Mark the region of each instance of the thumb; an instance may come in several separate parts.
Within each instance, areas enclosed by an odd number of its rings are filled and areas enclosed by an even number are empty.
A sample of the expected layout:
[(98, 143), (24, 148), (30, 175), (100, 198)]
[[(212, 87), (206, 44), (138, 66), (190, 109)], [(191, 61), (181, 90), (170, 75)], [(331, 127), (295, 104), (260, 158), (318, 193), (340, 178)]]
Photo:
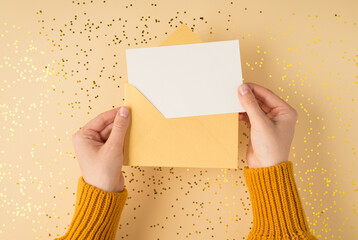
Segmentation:
[(129, 125), (130, 119), (130, 112), (128, 108), (123, 106), (117, 111), (117, 113), (115, 117), (110, 135), (107, 142), (108, 142), (121, 148), (123, 148), (126, 132)]
[(247, 114), (252, 125), (256, 123), (256, 124), (260, 122), (266, 118), (265, 114), (262, 110), (257, 101), (255, 96), (248, 85), (246, 84), (241, 84), (239, 88), (239, 100), (241, 104), (247, 113)]

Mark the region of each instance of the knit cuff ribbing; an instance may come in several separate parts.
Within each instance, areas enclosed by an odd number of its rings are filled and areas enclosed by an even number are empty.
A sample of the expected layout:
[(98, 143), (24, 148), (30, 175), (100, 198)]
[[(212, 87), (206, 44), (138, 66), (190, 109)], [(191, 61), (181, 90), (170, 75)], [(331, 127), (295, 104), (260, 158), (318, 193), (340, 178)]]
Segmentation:
[(107, 192), (86, 183), (81, 175), (79, 179), (77, 189), (77, 195), (74, 215), (67, 233), (62, 237), (57, 240), (72, 239), (114, 239), (115, 237), (120, 217), (128, 195), (128, 192), (126, 188), (121, 192), (117, 193), (113, 192)]
[(295, 182), (292, 162), (289, 161), (275, 166), (264, 168), (257, 168), (251, 169), (246, 167), (244, 170), (245, 177), (250, 194), (253, 210), (253, 227), (247, 239), (315, 239), (310, 232)]

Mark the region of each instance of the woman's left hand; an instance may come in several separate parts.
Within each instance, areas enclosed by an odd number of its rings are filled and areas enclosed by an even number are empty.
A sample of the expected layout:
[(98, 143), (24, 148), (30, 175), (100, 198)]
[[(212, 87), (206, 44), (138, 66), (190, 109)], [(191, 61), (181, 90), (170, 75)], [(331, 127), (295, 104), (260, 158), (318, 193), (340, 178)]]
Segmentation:
[(122, 173), (123, 157), (123, 149), (125, 136), (130, 120), (130, 110), (126, 107), (120, 107), (103, 113), (94, 118), (74, 134), (72, 140), (75, 149), (75, 153), (79, 163), (85, 182), (102, 190), (109, 192), (122, 192), (124, 188), (124, 178)]

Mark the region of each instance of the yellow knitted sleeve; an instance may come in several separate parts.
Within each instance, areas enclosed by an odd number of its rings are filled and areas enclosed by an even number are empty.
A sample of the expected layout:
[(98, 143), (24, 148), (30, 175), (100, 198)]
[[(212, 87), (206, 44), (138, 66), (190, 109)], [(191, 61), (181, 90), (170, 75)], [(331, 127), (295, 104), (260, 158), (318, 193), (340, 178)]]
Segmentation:
[(86, 183), (81, 175), (79, 179), (77, 189), (77, 195), (75, 208), (75, 212), (68, 230), (65, 235), (54, 240), (84, 239), (89, 239), (93, 240), (102, 239), (115, 239), (116, 232), (121, 214), (127, 198), (128, 194), (126, 187), (122, 192), (114, 193), (104, 191)]
[(287, 240), (298, 239), (316, 239), (310, 232), (306, 218), (295, 182), (292, 162), (289, 161), (275, 166), (264, 168), (256, 168), (252, 169), (245, 167), (244, 173), (251, 199), (253, 210), (253, 227), (247, 239), (258, 239), (262, 240), (277, 239)]

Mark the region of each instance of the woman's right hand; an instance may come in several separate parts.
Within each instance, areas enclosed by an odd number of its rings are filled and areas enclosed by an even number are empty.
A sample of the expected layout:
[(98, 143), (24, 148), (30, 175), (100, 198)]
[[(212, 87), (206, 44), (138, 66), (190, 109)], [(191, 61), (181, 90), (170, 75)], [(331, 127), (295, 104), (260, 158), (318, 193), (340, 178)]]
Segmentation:
[(239, 119), (247, 122), (250, 128), (250, 139), (247, 151), (247, 163), (249, 168), (260, 168), (273, 166), (288, 161), (289, 154), (294, 133), (295, 125), (298, 118), (297, 111), (284, 101), (268, 89), (252, 83), (248, 83), (240, 85), (238, 93), (240, 102), (246, 112), (239, 114)]

